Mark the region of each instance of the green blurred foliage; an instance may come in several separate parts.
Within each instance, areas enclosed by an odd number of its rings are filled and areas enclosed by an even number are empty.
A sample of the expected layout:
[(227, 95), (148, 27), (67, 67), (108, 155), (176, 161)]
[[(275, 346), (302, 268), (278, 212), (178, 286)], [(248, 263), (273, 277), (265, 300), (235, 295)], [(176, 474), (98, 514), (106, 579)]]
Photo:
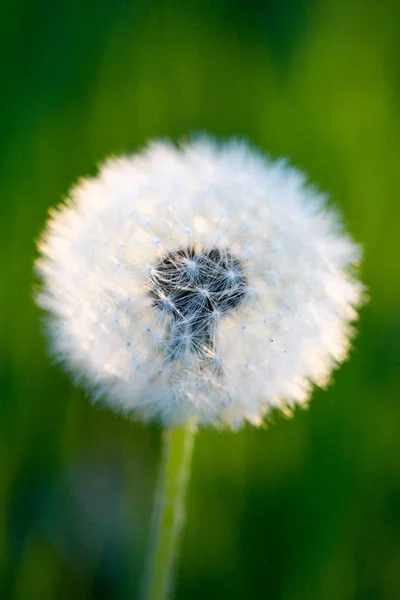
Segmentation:
[(143, 565), (159, 451), (159, 430), (130, 423), (93, 405), (47, 357), (38, 311), (32, 301), (34, 242), (42, 227), (49, 207), (55, 205), (78, 176), (95, 173), (97, 163), (110, 154), (135, 151), (153, 136), (179, 138), (204, 129), (220, 136), (241, 135), (274, 156), (287, 155), (341, 206), (350, 232), (365, 246), (364, 277), (373, 301), (363, 310), (351, 359), (335, 376), (335, 384), (326, 392), (316, 391), (309, 411), (299, 411), (291, 421), (277, 415), (268, 430), (246, 429), (239, 433), (201, 431), (197, 440), (176, 594), (177, 599), (268, 598), (279, 600), (395, 600), (400, 597), (400, 466), (399, 461), (400, 305), (399, 232), (400, 144), (400, 8), (395, 0), (300, 0), (286, 1), (192, 0), (185, 2), (110, 0), (16, 0), (1, 4), (0, 193), (1, 268), (0, 569), (1, 599), (135, 599)]

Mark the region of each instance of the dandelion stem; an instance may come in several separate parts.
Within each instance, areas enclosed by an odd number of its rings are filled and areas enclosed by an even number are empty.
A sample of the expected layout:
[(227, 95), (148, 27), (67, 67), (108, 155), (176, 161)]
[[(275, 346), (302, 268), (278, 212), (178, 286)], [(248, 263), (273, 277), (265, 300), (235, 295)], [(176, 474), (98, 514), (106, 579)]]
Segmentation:
[(147, 568), (143, 587), (142, 600), (165, 600), (170, 597), (173, 590), (175, 568), (180, 537), (185, 519), (185, 497), (189, 479), (191, 458), (193, 451), (196, 423), (192, 419), (184, 425), (166, 430), (163, 434), (163, 442), (162, 459), (153, 513), (153, 525), (151, 533)]

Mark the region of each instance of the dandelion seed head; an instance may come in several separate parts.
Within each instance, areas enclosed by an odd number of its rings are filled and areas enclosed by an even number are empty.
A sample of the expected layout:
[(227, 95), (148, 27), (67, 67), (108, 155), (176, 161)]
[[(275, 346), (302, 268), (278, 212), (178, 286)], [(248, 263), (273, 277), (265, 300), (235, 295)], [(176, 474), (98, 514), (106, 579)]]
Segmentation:
[(205, 137), (179, 147), (163, 142), (150, 144), (143, 152), (129, 157), (112, 158), (102, 165), (96, 177), (79, 180), (63, 205), (52, 211), (39, 245), (40, 255), (36, 265), (42, 284), (36, 300), (48, 312), (48, 329), (53, 353), (90, 391), (94, 399), (145, 420), (157, 420), (168, 426), (195, 416), (201, 424), (227, 424), (237, 428), (246, 420), (257, 425), (273, 406), (285, 412), (308, 401), (313, 385), (326, 386), (334, 368), (346, 358), (364, 288), (358, 280), (355, 266), (360, 262), (360, 248), (343, 230), (338, 212), (327, 206), (326, 196), (307, 184), (306, 176), (283, 161), (273, 162), (240, 140), (219, 144)]

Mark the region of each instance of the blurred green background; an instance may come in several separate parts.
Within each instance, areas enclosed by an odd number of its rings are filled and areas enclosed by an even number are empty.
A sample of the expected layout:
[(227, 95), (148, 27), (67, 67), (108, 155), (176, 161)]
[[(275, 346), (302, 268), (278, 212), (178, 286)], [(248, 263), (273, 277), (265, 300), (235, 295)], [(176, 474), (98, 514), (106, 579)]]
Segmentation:
[(309, 0), (286, 1), (192, 0), (184, 2), (151, 0), (9, 0), (0, 7), (1, 82), (0, 115), (1, 344), (0, 489), (0, 599), (136, 599), (143, 565), (160, 447), (159, 429), (133, 424), (93, 406), (48, 357), (40, 325), (40, 316), (31, 299), (34, 241), (43, 226), (48, 208), (56, 204), (77, 177), (95, 173), (97, 163), (109, 154), (136, 150), (152, 137), (179, 137), (204, 130), (220, 136), (241, 135), (274, 156), (287, 155), (342, 207), (349, 230), (365, 247), (363, 274), (373, 300), (363, 311), (351, 359), (335, 376), (335, 384), (326, 392), (316, 392), (310, 408), (289, 421), (277, 415), (268, 431), (248, 428), (239, 433), (201, 431), (197, 439), (176, 593), (177, 599), (266, 598), (277, 600), (397, 600), (400, 596), (400, 367), (400, 203), (400, 10), (397, 1)]

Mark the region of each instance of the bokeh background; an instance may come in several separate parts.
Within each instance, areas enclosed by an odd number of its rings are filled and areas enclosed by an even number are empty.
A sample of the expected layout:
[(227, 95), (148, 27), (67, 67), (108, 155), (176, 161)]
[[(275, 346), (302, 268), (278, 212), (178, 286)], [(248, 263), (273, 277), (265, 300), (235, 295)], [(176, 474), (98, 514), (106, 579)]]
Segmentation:
[(349, 361), (336, 375), (330, 390), (315, 392), (309, 411), (300, 411), (289, 421), (276, 414), (268, 430), (246, 429), (240, 433), (201, 431), (197, 438), (185, 531), (176, 588), (176, 599), (393, 600), (400, 598), (400, 267), (400, 203), (400, 10), (396, 0), (264, 0), (188, 0), (184, 2), (152, 0), (7, 0), (0, 7), (1, 84), (0, 117), (1, 344), (0, 477), (0, 598), (13, 600), (136, 599), (144, 560), (160, 447), (160, 430), (126, 421), (95, 406), (47, 356), (38, 311), (32, 303), (34, 244), (50, 206), (55, 205), (78, 176), (96, 173), (96, 165), (108, 154), (135, 151), (153, 137), (181, 138), (192, 132), (208, 131), (219, 136), (242, 135), (273, 156), (287, 155), (342, 207), (348, 230), (366, 247), (363, 275), (373, 300), (361, 313), (358, 336)]

